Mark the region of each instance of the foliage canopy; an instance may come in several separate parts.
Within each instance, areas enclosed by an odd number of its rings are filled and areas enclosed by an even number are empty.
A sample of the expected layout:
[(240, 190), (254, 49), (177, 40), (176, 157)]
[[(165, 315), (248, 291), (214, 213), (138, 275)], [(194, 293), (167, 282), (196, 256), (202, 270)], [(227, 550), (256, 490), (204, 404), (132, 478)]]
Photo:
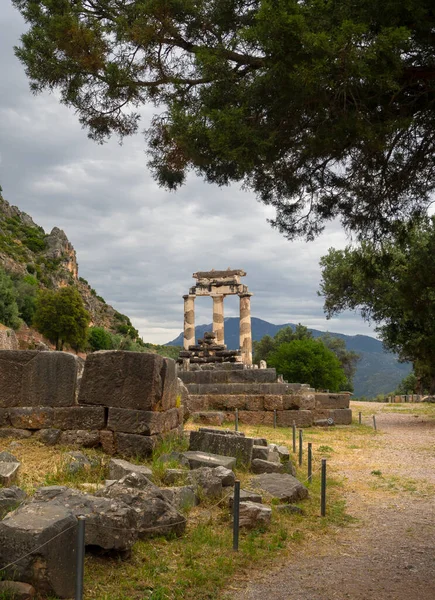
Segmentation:
[(382, 236), (394, 230), (396, 222), (425, 212), (435, 185), (435, 11), (433, 0), (383, 1), (364, 0), (178, 0), (12, 0), (30, 26), (16, 53), (24, 64), (34, 92), (58, 89), (63, 103), (74, 108), (91, 137), (101, 142), (114, 133), (122, 137), (138, 131), (141, 107), (150, 101), (165, 109), (155, 116), (147, 132), (152, 168), (159, 183), (173, 189), (182, 184), (191, 168), (207, 180), (221, 185), (236, 181), (253, 190), (263, 202), (277, 209), (273, 224), (290, 239), (301, 234), (310, 240), (322, 230), (326, 221), (339, 216), (345, 227), (361, 236)]
[(431, 393), (435, 392), (435, 268), (433, 258), (435, 254), (435, 218), (427, 219), (407, 230), (406, 234), (380, 246), (365, 241), (360, 247), (341, 250), (330, 249), (328, 254), (321, 259), (322, 274), (321, 293), (325, 298), (324, 308), (328, 318), (347, 309), (360, 311), (365, 320), (374, 322), (385, 347), (389, 350), (398, 353), (401, 360), (413, 362), (415, 374), (429, 387)]

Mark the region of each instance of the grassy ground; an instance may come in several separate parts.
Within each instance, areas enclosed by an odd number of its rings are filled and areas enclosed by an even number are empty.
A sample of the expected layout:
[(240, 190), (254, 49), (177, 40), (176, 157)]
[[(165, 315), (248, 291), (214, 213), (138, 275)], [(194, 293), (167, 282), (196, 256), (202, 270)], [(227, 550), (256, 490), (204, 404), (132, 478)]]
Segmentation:
[[(307, 482), (307, 443), (311, 441), (313, 450), (313, 482), (309, 484), (310, 498), (297, 505), (304, 510), (304, 515), (286, 514), (277, 511), (272, 501), (272, 526), (266, 531), (241, 532), (239, 552), (232, 551), (232, 522), (225, 498), (219, 503), (206, 503), (192, 509), (187, 513), (188, 523), (186, 533), (182, 538), (169, 540), (162, 538), (138, 542), (133, 548), (131, 557), (127, 560), (91, 555), (86, 555), (85, 574), (85, 600), (136, 600), (143, 599), (194, 600), (219, 598), (222, 589), (230, 587), (233, 579), (239, 583), (250, 578), (251, 573), (285, 560), (296, 552), (303, 552), (307, 542), (315, 541), (316, 548), (325, 547), (333, 541), (343, 527), (351, 525), (354, 520), (347, 512), (344, 500), (346, 481), (340, 474), (339, 462), (358, 454), (368, 445), (372, 449), (383, 446), (382, 432), (374, 432), (370, 418), (375, 408), (366, 403), (355, 403), (353, 427), (312, 428), (303, 430), (304, 450), (302, 467), (297, 467), (298, 455), (291, 455), (300, 481)], [(10, 450), (23, 462), (19, 484), (30, 492), (40, 485), (63, 484), (80, 488), (83, 482), (100, 484), (107, 475), (108, 457), (97, 451), (85, 451), (88, 456), (98, 460), (98, 466), (77, 475), (70, 475), (65, 467), (63, 452), (57, 448), (46, 447), (33, 440), (24, 440)], [(414, 492), (417, 485), (414, 481), (394, 479), (378, 471), (374, 462), (364, 479), (375, 490)], [(248, 435), (267, 438), (269, 442), (286, 445), (292, 451), (292, 429), (256, 426), (239, 428)], [(322, 457), (328, 459), (327, 515), (320, 518), (320, 466)], [(391, 405), (397, 413), (406, 410), (435, 418), (435, 406), (425, 405)], [(249, 489), (250, 475), (245, 471), (238, 471), (237, 475), (245, 489)], [(153, 466), (157, 482), (163, 475), (161, 467), (155, 460), (148, 463)], [(359, 410), (363, 413), (363, 425), (357, 425)], [(393, 410), (389, 405), (383, 405), (381, 411)]]

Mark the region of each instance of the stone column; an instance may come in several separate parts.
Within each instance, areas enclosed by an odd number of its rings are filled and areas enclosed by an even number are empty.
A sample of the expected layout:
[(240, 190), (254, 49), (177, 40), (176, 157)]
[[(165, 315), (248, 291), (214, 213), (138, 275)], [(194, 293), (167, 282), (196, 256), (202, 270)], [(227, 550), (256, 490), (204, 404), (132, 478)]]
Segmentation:
[(224, 295), (213, 296), (213, 330), (216, 334), (216, 344), (224, 344)]
[(252, 344), (251, 321), (251, 316), (250, 301), (251, 293), (240, 294), (240, 349), (242, 353), (243, 363), (246, 365), (252, 365)]
[(189, 295), (183, 295), (184, 301), (184, 340), (183, 345), (185, 350), (188, 350), (188, 347), (195, 344), (195, 320), (194, 305), (195, 295)]

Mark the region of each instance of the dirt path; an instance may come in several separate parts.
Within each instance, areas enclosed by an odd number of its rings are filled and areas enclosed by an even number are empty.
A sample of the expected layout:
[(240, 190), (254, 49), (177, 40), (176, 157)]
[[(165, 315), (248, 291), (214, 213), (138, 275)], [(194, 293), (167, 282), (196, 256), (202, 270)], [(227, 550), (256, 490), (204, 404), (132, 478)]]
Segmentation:
[[(329, 460), (333, 472), (345, 478), (344, 492), (349, 514), (357, 518), (357, 523), (339, 532), (334, 543), (328, 545), (309, 542), (282, 567), (250, 583), (246, 589), (232, 590), (231, 597), (235, 600), (411, 600), (435, 600), (435, 420), (423, 415), (397, 414), (391, 409), (377, 415), (378, 435), (361, 444), (361, 438), (356, 444), (341, 448)], [(369, 405), (372, 411), (385, 410), (385, 405)], [(354, 412), (368, 405), (354, 403)]]

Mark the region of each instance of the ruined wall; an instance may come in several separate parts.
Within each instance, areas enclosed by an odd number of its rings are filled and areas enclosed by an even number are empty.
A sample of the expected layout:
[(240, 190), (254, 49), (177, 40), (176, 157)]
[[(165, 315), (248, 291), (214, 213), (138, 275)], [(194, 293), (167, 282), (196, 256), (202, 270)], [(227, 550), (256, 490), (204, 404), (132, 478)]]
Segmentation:
[(87, 447), (101, 447), (108, 453), (135, 457), (149, 455), (157, 441), (171, 432), (179, 432), (183, 422), (183, 412), (177, 400), (178, 392), (175, 361), (153, 354), (116, 351), (98, 352), (90, 355), (86, 361), (65, 352), (11, 351), (0, 351), (0, 438), (9, 437), (23, 438), (33, 436), (48, 444), (74, 444)]

